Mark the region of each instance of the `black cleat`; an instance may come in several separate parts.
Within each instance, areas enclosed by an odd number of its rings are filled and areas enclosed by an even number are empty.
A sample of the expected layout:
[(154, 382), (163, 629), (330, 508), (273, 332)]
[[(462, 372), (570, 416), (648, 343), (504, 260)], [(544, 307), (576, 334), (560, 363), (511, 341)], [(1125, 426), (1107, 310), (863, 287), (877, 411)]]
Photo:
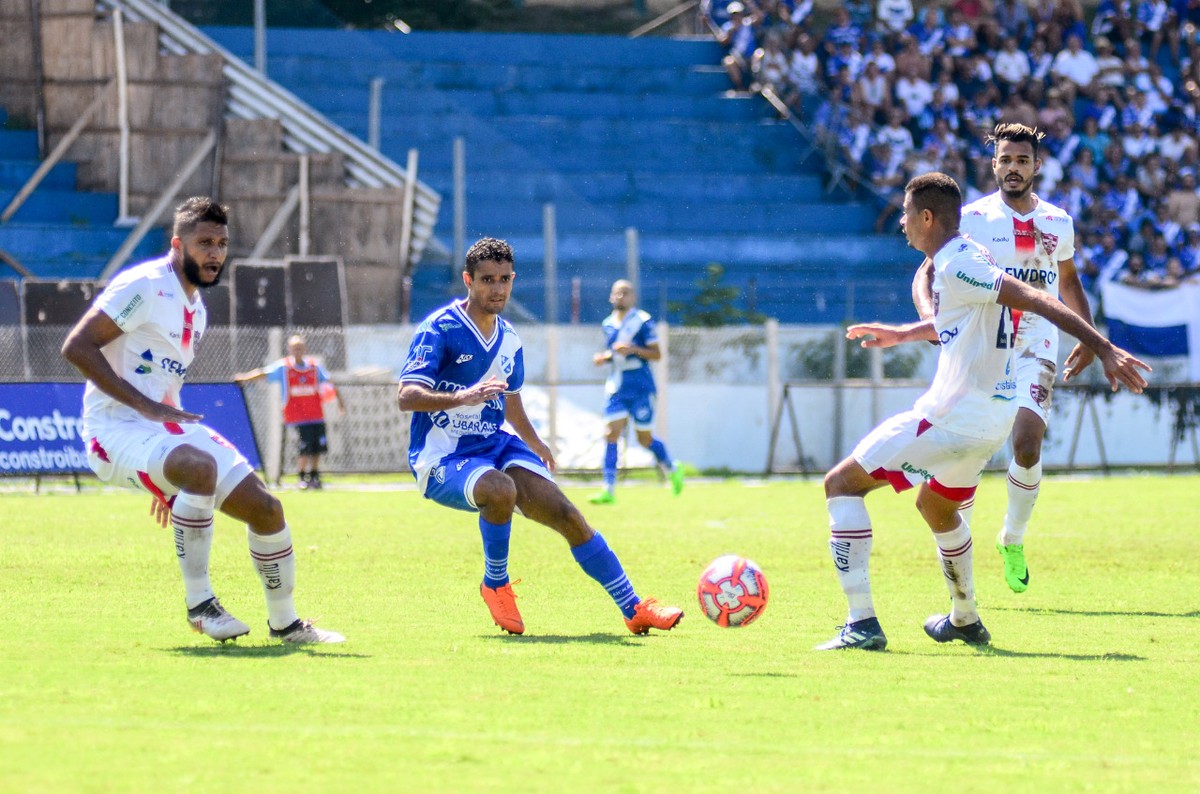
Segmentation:
[(839, 634), (829, 641), (815, 647), (815, 650), (837, 650), (851, 648), (864, 650), (881, 651), (887, 647), (887, 639), (876, 617), (871, 617), (841, 626)]
[(925, 633), (937, 642), (942, 643), (960, 640), (971, 645), (988, 645), (991, 639), (990, 634), (980, 620), (965, 626), (956, 626), (950, 622), (950, 615), (934, 615), (927, 619), (924, 625)]

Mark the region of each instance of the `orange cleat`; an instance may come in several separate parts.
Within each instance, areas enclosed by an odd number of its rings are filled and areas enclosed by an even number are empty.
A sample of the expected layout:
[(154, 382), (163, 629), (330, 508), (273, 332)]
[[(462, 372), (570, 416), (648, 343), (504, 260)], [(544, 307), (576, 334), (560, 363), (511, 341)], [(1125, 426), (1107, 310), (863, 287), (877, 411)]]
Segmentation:
[(524, 624), (515, 602), (516, 596), (512, 589), (511, 581), (497, 588), (489, 588), (481, 583), (480, 592), (496, 624), (510, 634), (524, 634)]
[(683, 617), (683, 612), (680, 608), (660, 605), (654, 598), (648, 598), (638, 603), (635, 607), (634, 617), (624, 620), (628, 628), (633, 634), (647, 634), (651, 628), (667, 631), (675, 627)]

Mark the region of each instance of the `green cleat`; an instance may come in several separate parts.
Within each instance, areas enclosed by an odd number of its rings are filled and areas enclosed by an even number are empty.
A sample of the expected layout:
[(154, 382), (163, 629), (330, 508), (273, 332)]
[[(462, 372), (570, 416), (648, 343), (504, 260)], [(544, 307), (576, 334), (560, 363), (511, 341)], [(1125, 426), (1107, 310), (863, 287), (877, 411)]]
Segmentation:
[(605, 504), (615, 504), (615, 497), (612, 491), (602, 490), (589, 497), (588, 501), (592, 504), (602, 505)]
[(673, 494), (678, 496), (684, 488), (684, 473), (682, 465), (677, 463), (673, 467), (670, 472), (670, 478)]
[(997, 538), (996, 547), (1002, 558), (1004, 565), (1004, 576), (1007, 584), (1014, 593), (1021, 593), (1026, 591), (1029, 583), (1029, 573), (1024, 555), (1023, 544), (1003, 545), (1001, 541)]

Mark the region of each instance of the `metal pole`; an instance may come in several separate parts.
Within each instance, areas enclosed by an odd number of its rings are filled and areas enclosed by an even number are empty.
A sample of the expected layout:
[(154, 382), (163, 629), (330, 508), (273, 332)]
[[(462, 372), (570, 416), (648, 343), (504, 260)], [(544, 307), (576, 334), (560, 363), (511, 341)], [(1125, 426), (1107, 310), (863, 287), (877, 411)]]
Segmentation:
[[(781, 393), (781, 384), (779, 358), (779, 325), (778, 320), (769, 317), (764, 324), (766, 354), (768, 401), (768, 416), (774, 418), (778, 415)], [(768, 473), (771, 468), (768, 464)]]
[(629, 227), (625, 229), (626, 252), (626, 277), (632, 285), (635, 294), (640, 296), (640, 255), (639, 234), (637, 228)]
[(299, 256), (307, 256), (310, 251), (311, 199), (310, 192), (310, 156), (306, 153), (299, 156), (299, 231), (298, 252)]
[(261, 75), (266, 76), (267, 70), (266, 19), (265, 0), (254, 0), (254, 50), (255, 68)]
[(870, 348), (869, 353), (869, 360), (871, 385), (871, 418), (872, 426), (877, 425), (881, 420), (883, 395), (882, 391), (884, 376), (883, 350), (879, 348)]
[(545, 309), (544, 314), (547, 324), (553, 324), (557, 323), (558, 314), (557, 309), (557, 295), (556, 228), (555, 207), (554, 203), (546, 203), (543, 207), (544, 266)]
[(559, 337), (557, 324), (548, 324), (547, 329), (547, 343), (548, 417), (548, 437), (547, 441), (553, 455), (558, 456), (558, 424), (557, 420), (558, 408), (559, 356)]
[(128, 111), (128, 88), (126, 55), (123, 24), (123, 10), (118, 7), (113, 10), (115, 61), (117, 74), (119, 143), (118, 154), (118, 212), (117, 225), (130, 225), (137, 220), (130, 217), (129, 208), (130, 138)]
[(451, 272), (452, 282), (456, 279), (458, 270), (462, 267), (465, 259), (466, 209), (465, 181), (466, 177), (465, 150), (465, 139), (461, 136), (456, 136), (453, 142), (453, 248)]
[(578, 275), (571, 278), (571, 317), (570, 321), (572, 325), (578, 325), (581, 321), (582, 283), (582, 279)]
[(402, 274), (407, 275), (410, 269), (410, 254), (413, 220), (413, 211), (418, 163), (418, 150), (414, 148), (408, 150), (407, 166), (405, 176), (403, 199), (400, 247), (400, 270)]
[(376, 77), (371, 79), (369, 88), (368, 127), (368, 145), (377, 152), (380, 148), (381, 104), (381, 98), (384, 81), (383, 77)]

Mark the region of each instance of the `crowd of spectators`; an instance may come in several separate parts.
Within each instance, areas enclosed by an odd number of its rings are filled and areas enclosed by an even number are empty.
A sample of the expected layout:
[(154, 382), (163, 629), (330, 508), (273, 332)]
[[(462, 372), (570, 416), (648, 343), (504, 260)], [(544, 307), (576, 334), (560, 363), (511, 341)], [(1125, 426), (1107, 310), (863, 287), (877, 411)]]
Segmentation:
[(1169, 287), (1200, 276), (1200, 195), (1197, 191), (1200, 144), (1200, 0), (1102, 0), (1089, 20), (1078, 0), (948, 0), (915, 7), (913, 0), (845, 0), (823, 25), (814, 16), (814, 0), (706, 0), (703, 11), (728, 53), (724, 63), (736, 90), (770, 88), (837, 158), (856, 169), (860, 185), (870, 185), (881, 206), (876, 231), (885, 230), (897, 214), (904, 184), (916, 174), (939, 169), (959, 179), (969, 201), (996, 190), (987, 138), (998, 122), (1020, 122), (1044, 131), (1039, 195), (1073, 214), (1077, 238), (1076, 263), (1090, 292), (1107, 278), (1149, 288)]

